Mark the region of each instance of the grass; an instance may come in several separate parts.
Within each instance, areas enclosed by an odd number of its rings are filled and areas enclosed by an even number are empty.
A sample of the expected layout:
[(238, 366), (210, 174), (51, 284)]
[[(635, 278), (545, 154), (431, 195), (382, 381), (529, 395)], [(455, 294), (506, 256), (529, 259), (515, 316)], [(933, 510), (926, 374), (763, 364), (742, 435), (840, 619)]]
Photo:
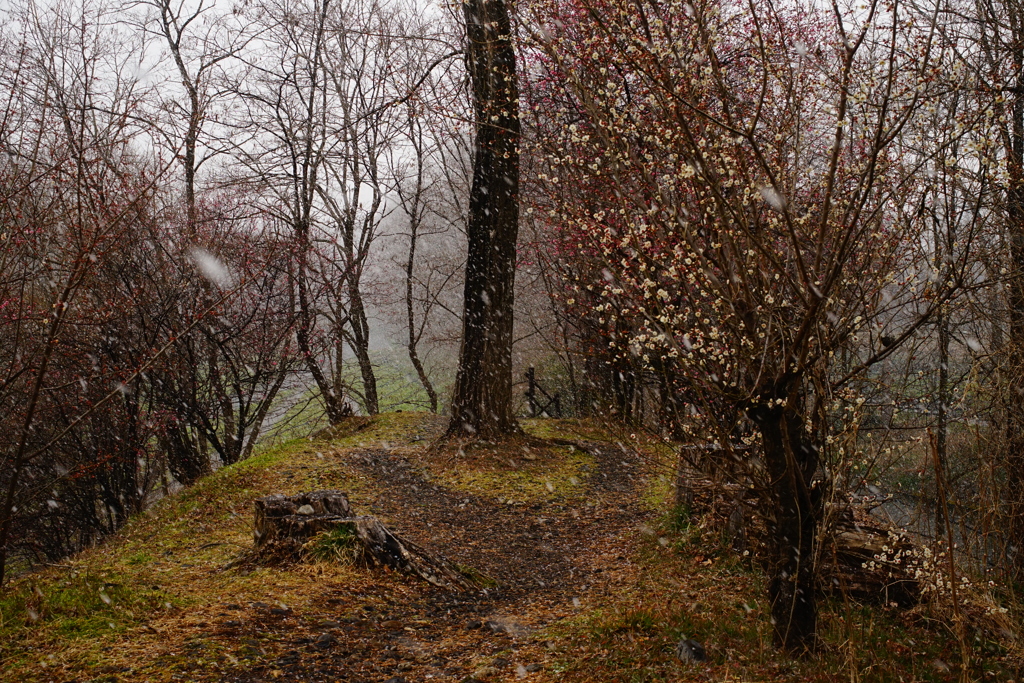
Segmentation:
[[(533, 441), (503, 449), (485, 445), (471, 449), (451, 467), (448, 453), (425, 449), (444, 429), (444, 417), (405, 412), (352, 420), (328, 433), (275, 446), (246, 461), (222, 469), (133, 519), (116, 537), (59, 565), (16, 578), (0, 596), (0, 680), (21, 682), (59, 680), (188, 680), (192, 671), (264, 663), (289, 645), (259, 635), (234, 641), (213, 636), (229, 604), (267, 603), (315, 612), (328, 592), (351, 596), (338, 613), (404, 602), (409, 590), (399, 577), (362, 571), (345, 561), (352, 540), (343, 532), (324, 535), (310, 545), (315, 564), (225, 572), (224, 567), (252, 543), (251, 500), (262, 495), (330, 488), (346, 490), (357, 512), (368, 508), (378, 494), (349, 462), (353, 449), (382, 448), (401, 451), (431, 479), (481, 496), (580, 504), (595, 458), (564, 440), (619, 441), (645, 452), (656, 474), (672, 463), (672, 450), (656, 440), (625, 440), (594, 423), (575, 420), (525, 420), (525, 430), (533, 437), (562, 439), (563, 443), (542, 448)], [(640, 529), (623, 529), (618, 541), (600, 550), (601, 590), (582, 593), (582, 603), (523, 646), (543, 651), (547, 667), (529, 678), (543, 683), (673, 681), (957, 681), (961, 655), (946, 610), (927, 604), (908, 611), (859, 604), (836, 597), (822, 601), (820, 623), (824, 648), (809, 660), (793, 660), (774, 650), (764, 575), (757, 565), (732, 553), (718, 531), (684, 509), (667, 507), (672, 494), (669, 477), (651, 476), (639, 503), (662, 514), (659, 522)], [(978, 633), (971, 640), (970, 680), (1008, 681), (1018, 675), (1019, 647)], [(697, 639), (708, 649), (708, 663), (682, 663), (674, 655), (675, 644), (684, 637)], [(458, 568), (483, 587), (493, 580), (471, 566)]]
[(520, 449), (484, 446), (450, 458), (450, 466), (438, 463), (428, 467), (435, 481), (455, 490), (477, 496), (496, 497), (507, 504), (581, 500), (585, 493), (585, 485), (595, 468), (593, 458), (583, 450), (571, 446), (552, 448), (529, 448), (527, 452)]
[[(33, 680), (41, 665), (91, 669), (98, 665), (138, 667), (138, 662), (119, 660), (117, 644), (124, 638), (147, 641), (153, 667), (165, 666), (172, 670), (180, 663), (170, 653), (198, 637), (225, 602), (264, 601), (289, 601), (300, 604), (313, 598), (302, 588), (309, 580), (301, 568), (245, 573), (220, 571), (251, 544), (251, 500), (270, 493), (293, 493), (314, 488), (343, 488), (359, 507), (361, 483), (336, 456), (329, 458), (320, 445), (302, 438), (270, 449), (252, 458), (220, 470), (180, 494), (163, 499), (144, 514), (134, 517), (119, 534), (100, 547), (85, 551), (63, 565), (16, 579), (6, 588), (0, 603), (0, 656), (2, 680)], [(339, 565), (329, 570), (328, 582), (349, 580), (353, 569)]]
[[(898, 683), (909, 681), (958, 682), (961, 655), (947, 609), (928, 602), (910, 610), (845, 601), (841, 596), (823, 598), (819, 606), (820, 651), (806, 659), (791, 659), (775, 649), (765, 576), (757, 565), (732, 553), (717, 530), (703, 528), (702, 520), (679, 508), (666, 512), (659, 527), (648, 532), (638, 550), (639, 577), (631, 587), (614, 593), (589, 610), (550, 629), (546, 636), (559, 642), (561, 655), (553, 668), (564, 682), (602, 681), (608, 683), (719, 681), (785, 681)], [(966, 680), (1012, 681), (1019, 672), (1020, 659), (992, 640), (979, 637), (974, 642)], [(675, 645), (683, 638), (695, 638), (707, 648), (709, 662), (688, 664), (675, 658)]]
[(342, 526), (319, 534), (306, 544), (303, 549), (304, 554), (308, 560), (315, 562), (331, 562), (347, 564), (354, 564), (360, 554), (362, 547), (353, 531), (348, 527)]

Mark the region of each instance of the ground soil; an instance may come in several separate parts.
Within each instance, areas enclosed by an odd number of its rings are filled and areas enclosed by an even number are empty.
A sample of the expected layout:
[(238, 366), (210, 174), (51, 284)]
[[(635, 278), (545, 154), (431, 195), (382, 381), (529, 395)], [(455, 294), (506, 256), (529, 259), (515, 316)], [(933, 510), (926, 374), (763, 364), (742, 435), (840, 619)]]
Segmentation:
[[(216, 635), (222, 647), (244, 653), (248, 643), (251, 657), (226, 671), (218, 666), (218, 679), (240, 683), (267, 680), (322, 681), (403, 681), (544, 678), (558, 658), (543, 630), (573, 616), (624, 581), (631, 568), (632, 542), (651, 515), (640, 503), (640, 457), (608, 442), (575, 442), (590, 454), (596, 467), (578, 504), (500, 502), (494, 497), (470, 495), (426, 480), (416, 460), (446, 458), (454, 467), (461, 451), (454, 444), (439, 449), (359, 448), (344, 451), (343, 455), (378, 493), (371, 510), (402, 535), (479, 575), (486, 587), (471, 592), (455, 593), (438, 589), (410, 577), (383, 583), (373, 588), (374, 600), (333, 586), (319, 597), (321, 609), (302, 613), (261, 603), (227, 606)], [(189, 677), (204, 678), (213, 673), (196, 666)]]

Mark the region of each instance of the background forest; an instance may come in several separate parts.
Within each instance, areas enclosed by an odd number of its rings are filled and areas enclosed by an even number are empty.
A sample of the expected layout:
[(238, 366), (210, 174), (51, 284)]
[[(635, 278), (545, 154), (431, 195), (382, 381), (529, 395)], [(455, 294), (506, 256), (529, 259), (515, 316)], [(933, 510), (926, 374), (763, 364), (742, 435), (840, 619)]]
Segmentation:
[[(500, 0), (441, 6), (371, 0), (37, 2), (4, 8), (0, 39), (0, 524), (0, 581), (94, 545), (163, 497), (274, 443), (394, 409), (451, 414), (461, 355), (477, 303), (510, 325), (512, 386), (497, 395), (509, 416), (541, 417), (527, 370), (558, 403), (558, 417), (598, 418), (669, 443), (683, 471), (712, 484), (762, 540), (751, 547), (767, 573), (776, 644), (796, 653), (815, 648), (820, 570), (831, 539), (856, 510), (886, 519), (932, 550), (912, 568), (936, 594), (953, 596), (961, 585), (984, 590), (994, 612), (1016, 609), (1024, 563), (1024, 4), (980, 0), (835, 3), (624, 0), (528, 0), (507, 9)], [(489, 215), (480, 173), (514, 200), (514, 297), (473, 264), (474, 216)], [(516, 64), (482, 63), (480, 48), (512, 38)], [(518, 109), (487, 108), (488, 78), (495, 93), (518, 88)], [(487, 127), (512, 137), (512, 157), (479, 142)], [(454, 432), (490, 435), (457, 403)], [(496, 431), (518, 437), (515, 423), (495, 414)], [(519, 154), (518, 172), (500, 169)]]

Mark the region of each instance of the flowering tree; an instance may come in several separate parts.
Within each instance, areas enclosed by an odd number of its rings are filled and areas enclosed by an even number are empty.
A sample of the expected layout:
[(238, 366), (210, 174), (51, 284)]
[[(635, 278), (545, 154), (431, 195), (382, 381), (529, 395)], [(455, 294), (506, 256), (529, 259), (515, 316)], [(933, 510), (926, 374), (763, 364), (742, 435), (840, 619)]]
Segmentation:
[[(566, 304), (594, 310), (615, 354), (662, 376), (682, 430), (716, 445), (702, 466), (719, 468), (756, 490), (771, 541), (765, 558), (777, 644), (795, 652), (813, 648), (816, 633), (815, 560), (823, 486), (828, 483), (832, 441), (829, 408), (847, 395), (850, 382), (905, 341), (963, 281), (965, 248), (941, 277), (919, 282), (918, 247), (931, 239), (920, 206), (928, 201), (927, 170), (963, 129), (935, 144), (909, 134), (921, 113), (936, 103), (942, 58), (931, 30), (913, 31), (900, 3), (821, 11), (793, 3), (672, 3), (580, 0), (533, 4), (531, 21), (538, 77), (531, 85), (539, 154), (545, 155), (543, 218), (558, 228), (562, 252), (589, 257), (592, 267), (577, 269)], [(910, 299), (925, 301), (913, 316), (884, 317)], [(853, 364), (839, 372), (837, 356), (852, 349)], [(878, 342), (879, 324), (897, 326)], [(754, 426), (750, 436), (739, 437), (744, 419)]]

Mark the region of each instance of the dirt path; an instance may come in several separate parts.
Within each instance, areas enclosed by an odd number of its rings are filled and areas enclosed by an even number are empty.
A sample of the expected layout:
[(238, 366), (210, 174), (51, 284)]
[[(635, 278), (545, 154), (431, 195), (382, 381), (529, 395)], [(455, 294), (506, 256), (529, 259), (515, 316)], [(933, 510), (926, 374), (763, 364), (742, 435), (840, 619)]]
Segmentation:
[[(334, 590), (323, 593), (323, 610), (305, 615), (258, 604), (238, 607), (253, 634), (284, 640), (290, 647), (268, 664), (257, 657), (258, 644), (253, 640), (254, 661), (223, 680), (246, 682), (263, 680), (405, 682), (432, 680), (543, 680), (557, 658), (539, 631), (575, 613), (593, 598), (615, 588), (620, 574), (629, 570), (629, 542), (650, 516), (639, 503), (640, 459), (608, 443), (580, 442), (595, 464), (580, 504), (555, 503), (508, 504), (493, 497), (475, 496), (429, 482), (403, 449), (371, 448), (341, 452), (379, 493), (371, 510), (405, 536), (493, 579), (495, 584), (476, 593), (452, 594), (407, 580), (410, 590), (363, 597)], [(240, 643), (247, 643), (245, 634), (237, 633)]]

